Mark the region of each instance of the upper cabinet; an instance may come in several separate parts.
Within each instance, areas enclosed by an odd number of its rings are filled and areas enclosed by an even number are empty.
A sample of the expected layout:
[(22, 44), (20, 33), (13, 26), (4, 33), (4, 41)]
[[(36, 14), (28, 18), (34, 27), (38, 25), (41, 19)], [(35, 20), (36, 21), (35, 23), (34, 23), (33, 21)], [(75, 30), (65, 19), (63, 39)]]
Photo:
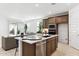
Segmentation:
[(61, 16), (51, 17), (47, 19), (44, 19), (43, 22), (43, 28), (48, 28), (48, 25), (51, 24), (57, 24), (68, 23), (68, 15), (65, 15)]
[(48, 24), (59, 24), (64, 23), (68, 23), (68, 15), (62, 15), (64, 16), (59, 16), (48, 18)]
[(48, 19), (43, 19), (43, 28), (48, 28)]
[(65, 23), (69, 22), (68, 21), (68, 16), (66, 15), (64, 16), (58, 16), (55, 18), (56, 22), (56, 24)]
[(55, 24), (56, 23), (55, 18), (56, 17), (50, 17), (52, 18), (48, 18), (48, 24)]

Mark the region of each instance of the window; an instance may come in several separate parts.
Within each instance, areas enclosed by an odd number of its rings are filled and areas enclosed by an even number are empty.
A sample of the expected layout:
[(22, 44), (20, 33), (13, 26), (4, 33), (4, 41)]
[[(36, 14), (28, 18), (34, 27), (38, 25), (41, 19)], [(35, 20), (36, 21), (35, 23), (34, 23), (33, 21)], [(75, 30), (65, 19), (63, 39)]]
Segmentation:
[(12, 23), (14, 24), (9, 24), (9, 35), (16, 35), (17, 33), (17, 24)]

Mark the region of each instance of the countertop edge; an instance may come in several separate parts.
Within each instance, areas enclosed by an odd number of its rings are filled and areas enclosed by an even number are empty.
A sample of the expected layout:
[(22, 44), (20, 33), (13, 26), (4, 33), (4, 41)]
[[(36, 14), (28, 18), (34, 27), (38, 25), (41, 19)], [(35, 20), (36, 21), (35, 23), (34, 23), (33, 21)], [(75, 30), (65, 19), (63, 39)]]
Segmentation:
[(57, 37), (59, 35), (51, 35), (51, 36), (46, 38), (42, 38), (42, 40), (37, 40), (33, 41), (29, 40), (23, 40), (21, 41), (25, 42), (29, 44), (33, 44), (36, 43), (41, 42), (48, 39), (53, 37)]

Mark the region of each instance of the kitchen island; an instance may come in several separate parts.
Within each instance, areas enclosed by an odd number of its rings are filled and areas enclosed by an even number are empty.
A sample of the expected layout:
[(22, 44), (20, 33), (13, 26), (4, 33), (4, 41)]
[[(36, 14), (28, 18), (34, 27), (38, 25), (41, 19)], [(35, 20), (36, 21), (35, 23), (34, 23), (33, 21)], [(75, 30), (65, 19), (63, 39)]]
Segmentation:
[[(51, 35), (47, 37), (45, 37), (38, 35), (29, 35), (31, 36), (27, 36), (22, 38), (18, 38), (16, 39), (21, 39), (19, 42), (20, 46), (19, 44), (20, 49), (19, 53), (20, 52), (22, 56), (38, 56), (37, 53), (38, 52), (39, 52), (39, 48), (36, 46), (40, 46), (42, 55), (40, 56), (44, 55), (45, 56), (50, 56), (55, 50), (56, 52), (56, 50), (58, 43), (58, 35)], [(38, 54), (39, 54), (40, 53), (38, 53)]]

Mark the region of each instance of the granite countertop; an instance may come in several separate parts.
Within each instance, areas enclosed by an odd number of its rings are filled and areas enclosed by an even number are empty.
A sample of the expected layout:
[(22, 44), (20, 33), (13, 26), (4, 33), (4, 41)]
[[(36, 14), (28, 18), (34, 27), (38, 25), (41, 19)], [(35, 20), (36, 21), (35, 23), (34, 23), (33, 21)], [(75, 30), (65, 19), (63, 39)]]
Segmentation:
[(21, 37), (17, 37), (14, 39), (17, 39), (27, 43), (32, 44), (46, 40), (53, 37), (57, 37), (59, 35), (51, 35), (48, 37), (44, 37), (40, 35), (28, 35), (30, 36), (26, 36), (22, 38)]

